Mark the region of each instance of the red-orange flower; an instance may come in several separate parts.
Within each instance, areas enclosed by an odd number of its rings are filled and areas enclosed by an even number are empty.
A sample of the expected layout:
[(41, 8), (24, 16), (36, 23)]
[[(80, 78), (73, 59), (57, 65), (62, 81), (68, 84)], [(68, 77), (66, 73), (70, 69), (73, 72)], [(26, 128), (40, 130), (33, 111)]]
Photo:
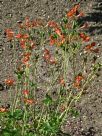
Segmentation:
[(49, 21), (48, 24), (49, 27), (58, 28), (58, 27), (57, 23), (53, 21)]
[(50, 64), (56, 64), (57, 62), (55, 58), (51, 56), (49, 60)]
[(51, 46), (55, 44), (56, 44), (57, 40), (58, 39), (55, 39), (51, 34), (50, 39), (50, 44)]
[(25, 34), (21, 37), (24, 39), (28, 39), (29, 37), (29, 35), (27, 34)]
[(12, 79), (5, 79), (5, 84), (10, 85), (8, 86), (12, 86), (14, 84), (14, 80)]
[(25, 25), (28, 29), (31, 25), (30, 18), (28, 17), (26, 17), (25, 20)]
[(20, 34), (20, 33), (16, 35), (15, 34), (15, 38), (20, 39), (28, 39), (29, 37), (29, 35), (27, 34)]
[(62, 36), (62, 34), (60, 29), (59, 28), (55, 28), (55, 30), (56, 34), (58, 34), (61, 38)]
[(90, 41), (90, 37), (89, 36), (85, 36), (83, 39), (83, 41), (87, 42)]
[(23, 94), (26, 96), (28, 96), (29, 92), (29, 90), (23, 90)]
[(25, 65), (29, 63), (28, 62), (30, 59), (31, 53), (29, 52), (27, 52), (23, 54), (24, 59), (23, 57), (22, 61)]
[(12, 40), (14, 37), (14, 31), (13, 33), (12, 29), (6, 29), (5, 32), (8, 39), (8, 40)]
[(93, 42), (92, 43), (85, 46), (85, 50), (87, 51), (92, 49), (96, 44), (97, 43)]
[(94, 42), (92, 42), (92, 43), (85, 46), (85, 51), (89, 51), (97, 53), (99, 53), (99, 48), (95, 48), (93, 47), (97, 44)]
[(31, 52), (26, 52), (22, 55), (25, 57), (30, 58), (31, 54)]
[(80, 6), (80, 4), (75, 5), (69, 12), (68, 10), (67, 17), (72, 18), (76, 13)]
[(43, 57), (45, 61), (49, 61), (51, 57), (50, 51), (47, 49), (45, 49), (44, 52)]
[(26, 40), (22, 39), (20, 41), (20, 46), (24, 49), (28, 48), (26, 46)]
[(76, 76), (74, 84), (74, 87), (79, 88), (80, 88), (80, 85), (81, 81), (85, 78), (83, 76), (79, 75), (77, 76)]
[(20, 39), (21, 39), (23, 35), (19, 33), (16, 35), (15, 34), (15, 38)]
[(82, 37), (83, 41), (88, 42), (90, 39), (91, 38), (83, 33), (80, 33), (79, 35), (81, 39)]

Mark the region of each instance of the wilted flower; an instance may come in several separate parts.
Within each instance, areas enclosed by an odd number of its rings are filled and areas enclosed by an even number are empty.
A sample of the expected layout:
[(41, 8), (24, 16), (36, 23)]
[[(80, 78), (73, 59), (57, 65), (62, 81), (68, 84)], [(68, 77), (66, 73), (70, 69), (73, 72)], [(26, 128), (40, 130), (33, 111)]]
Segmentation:
[(82, 29), (87, 28), (88, 28), (88, 22), (85, 22), (80, 28)]
[(29, 105), (30, 105), (34, 103), (35, 103), (33, 99), (26, 99), (25, 97), (24, 102)]
[(66, 108), (64, 105), (61, 105), (59, 109), (61, 111), (59, 112), (64, 112)]

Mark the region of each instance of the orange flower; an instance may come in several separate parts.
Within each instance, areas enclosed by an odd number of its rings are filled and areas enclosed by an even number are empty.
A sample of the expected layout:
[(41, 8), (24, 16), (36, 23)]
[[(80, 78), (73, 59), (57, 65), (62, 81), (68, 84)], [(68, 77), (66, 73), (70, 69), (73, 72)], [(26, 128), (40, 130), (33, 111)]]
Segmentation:
[(83, 78), (83, 76), (78, 75), (75, 79), (75, 80), (78, 84)]
[(31, 52), (26, 52), (22, 55), (25, 57), (29, 58), (31, 56)]
[(0, 107), (0, 112), (7, 112), (7, 109), (3, 107)]
[(19, 33), (20, 34), (15, 35), (15, 38), (20, 39), (21, 39), (23, 35)]
[(23, 90), (23, 94), (26, 96), (28, 96), (29, 92), (29, 90)]
[(65, 82), (63, 78), (60, 78), (59, 81), (60, 85), (65, 86)]
[(50, 39), (50, 44), (51, 46), (55, 44), (57, 41), (51, 34)]
[(26, 17), (25, 20), (25, 26), (26, 28), (30, 28), (31, 26), (30, 18), (28, 17)]
[(80, 6), (80, 4), (75, 5), (67, 14), (67, 17), (72, 18), (76, 13)]
[(28, 39), (29, 37), (29, 35), (27, 34), (20, 34), (20, 33), (16, 35), (15, 38), (20, 39)]
[(13, 33), (12, 29), (6, 29), (5, 32), (8, 39), (8, 40), (12, 40), (14, 37), (14, 31)]
[(83, 33), (80, 33), (79, 35), (81, 39), (82, 37), (83, 41), (88, 42), (90, 39), (91, 38)]
[(32, 99), (24, 99), (24, 101), (25, 103), (30, 105), (34, 103), (34, 100)]
[(57, 28), (58, 27), (57, 23), (53, 21), (49, 21), (48, 24), (49, 27)]
[(28, 62), (30, 59), (31, 53), (29, 52), (27, 52), (23, 54), (24, 58), (23, 57), (22, 61), (24, 64), (28, 64)]
[(85, 78), (83, 76), (79, 75), (77, 76), (76, 76), (74, 84), (74, 87), (79, 88), (80, 88), (80, 85), (81, 81)]
[(20, 41), (20, 46), (24, 49), (28, 48), (26, 46), (26, 40), (22, 39)]
[(97, 43), (93, 42), (92, 43), (85, 46), (85, 51), (89, 51), (97, 53), (99, 53), (99, 48), (95, 48), (94, 50), (94, 47), (96, 44)]
[(25, 34), (21, 37), (24, 39), (28, 39), (29, 37), (29, 35), (27, 34)]
[(92, 43), (85, 46), (85, 50), (87, 51), (92, 49), (96, 44), (97, 43), (93, 42)]
[(14, 80), (12, 79), (5, 79), (5, 84), (10, 85), (8, 86), (12, 86), (14, 84)]
[(85, 36), (83, 39), (83, 41), (87, 42), (90, 41), (90, 37), (89, 36)]
[(81, 33), (79, 34), (80, 38), (84, 38), (85, 36), (85, 34), (83, 33)]
[(44, 52), (43, 57), (45, 61), (49, 61), (51, 57), (50, 51), (47, 49), (45, 49)]
[(61, 37), (62, 36), (61, 31), (59, 28), (55, 28), (55, 32)]
[(49, 61), (51, 65), (52, 64), (56, 64), (57, 62), (55, 58), (54, 57), (50, 57)]
[(29, 59), (29, 57), (24, 57), (22, 60), (22, 61), (24, 64), (28, 63)]

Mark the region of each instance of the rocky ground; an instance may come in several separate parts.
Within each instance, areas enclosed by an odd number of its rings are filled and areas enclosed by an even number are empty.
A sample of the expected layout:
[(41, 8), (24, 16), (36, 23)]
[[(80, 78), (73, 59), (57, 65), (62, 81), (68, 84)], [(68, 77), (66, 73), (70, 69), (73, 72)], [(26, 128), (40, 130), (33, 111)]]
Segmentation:
[[(30, 16), (30, 18), (41, 18), (47, 20), (47, 21), (53, 19), (58, 21), (65, 15), (68, 10), (74, 3), (75, 2), (69, 2), (69, 0), (0, 0), (0, 52), (0, 100), (2, 97), (2, 101), (7, 104), (8, 93), (8, 89), (2, 86), (4, 82), (4, 79), (8, 77), (8, 76), (12, 76), (13, 72), (12, 70), (14, 66), (14, 58), (12, 58), (13, 50), (11, 45), (7, 40), (4, 34), (4, 30), (7, 28), (12, 28), (16, 30), (16, 27), (17, 21), (22, 20), (27, 16)], [(90, 87), (88, 91), (82, 96), (81, 101), (77, 103), (77, 107), (80, 112), (80, 116), (76, 118), (69, 117), (63, 129), (67, 135), (68, 133), (72, 136), (102, 136), (102, 86), (101, 84), (102, 80), (100, 75), (93, 83)], [(102, 47), (102, 1), (100, 0), (88, 0), (84, 1), (84, 0), (81, 3), (81, 7), (82, 9), (85, 13), (85, 17), (83, 17), (83, 21), (88, 21), (90, 25), (89, 29), (87, 31), (91, 36), (93, 40), (97, 42), (99, 45), (100, 50), (102, 50), (101, 45)], [(16, 53), (18, 56), (20, 52), (18, 49)], [(99, 59), (102, 60), (102, 57)], [(101, 71), (100, 74), (102, 73)]]

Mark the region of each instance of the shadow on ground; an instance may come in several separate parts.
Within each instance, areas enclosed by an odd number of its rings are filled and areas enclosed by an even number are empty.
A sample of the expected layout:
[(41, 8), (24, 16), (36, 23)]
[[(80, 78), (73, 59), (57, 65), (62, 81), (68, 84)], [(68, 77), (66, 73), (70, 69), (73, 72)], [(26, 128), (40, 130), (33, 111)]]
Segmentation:
[(95, 24), (91, 26), (90, 26), (87, 31), (88, 32), (92, 35), (94, 35), (94, 33), (98, 35), (101, 35), (102, 33), (102, 1), (96, 1), (98, 2), (94, 5), (92, 7), (93, 10), (91, 14), (91, 12), (87, 14), (89, 15), (86, 16), (81, 18), (79, 21), (83, 22), (87, 22), (91, 23), (91, 22)]

